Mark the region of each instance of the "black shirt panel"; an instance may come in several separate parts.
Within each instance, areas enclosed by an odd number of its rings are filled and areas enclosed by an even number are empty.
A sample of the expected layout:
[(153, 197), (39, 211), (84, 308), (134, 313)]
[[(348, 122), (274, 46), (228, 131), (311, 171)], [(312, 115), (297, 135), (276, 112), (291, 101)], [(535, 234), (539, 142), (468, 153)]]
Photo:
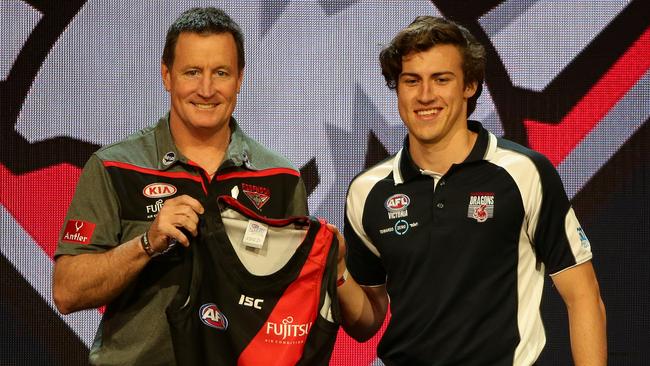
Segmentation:
[(475, 122), (469, 121), (468, 127), (479, 134), (474, 147), (462, 163), (453, 165), (434, 187), (434, 179), (421, 173), (408, 154), (408, 142), (395, 156), (359, 174), (351, 183), (346, 202), (346, 239), (350, 248), (347, 259), (350, 273), (363, 284), (380, 284), (385, 277), (392, 317), (378, 348), (379, 357), (388, 365), (528, 365), (535, 361), (545, 342), (539, 309), (546, 265), (554, 273), (591, 259), (589, 244), (576, 219), (557, 173), (551, 164), (539, 154), (509, 141), (496, 138)]
[[(470, 164), (442, 178), (445, 183), (433, 191), (433, 179), (422, 175), (406, 185), (396, 185), (383, 181), (377, 184), (369, 194), (364, 211), (375, 214), (364, 216), (364, 227), (378, 229), (367, 233), (381, 254), (382, 262), (388, 276), (387, 288), (391, 298), (392, 320), (379, 348), (379, 355), (385, 360), (395, 360), (408, 365), (427, 364), (432, 359), (456, 360), (462, 362), (464, 355), (480, 354), (511, 355), (518, 341), (516, 319), (512, 317), (516, 310), (517, 303), (516, 284), (519, 228), (523, 219), (523, 206), (515, 184), (504, 170), (492, 164), (480, 162)], [(493, 197), (493, 216), (482, 223), (467, 216), (471, 196)], [(410, 199), (407, 216), (394, 219), (389, 218), (385, 203), (387, 199), (396, 195), (407, 195)], [(412, 299), (419, 299), (428, 306), (412, 307)], [(499, 342), (494, 341), (497, 331)]]

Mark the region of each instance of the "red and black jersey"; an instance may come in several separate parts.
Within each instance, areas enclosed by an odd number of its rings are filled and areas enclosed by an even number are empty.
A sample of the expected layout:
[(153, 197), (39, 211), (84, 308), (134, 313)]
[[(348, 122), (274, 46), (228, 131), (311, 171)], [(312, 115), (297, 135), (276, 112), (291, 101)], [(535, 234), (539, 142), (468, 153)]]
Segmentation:
[[(278, 220), (261, 217), (232, 198), (225, 196), (219, 198), (220, 211), (215, 203), (205, 205), (207, 211), (200, 219), (199, 234), (185, 252), (182, 284), (167, 310), (177, 365), (328, 365), (338, 329), (338, 315), (335, 283), (336, 279), (337, 245), (335, 236), (326, 228), (324, 221), (304, 216)], [(280, 263), (277, 270), (263, 275), (252, 273), (245, 265), (235, 248), (244, 244), (232, 241), (233, 235), (228, 232), (233, 225), (245, 223), (250, 219), (269, 226), (264, 247), (254, 254), (271, 263)], [(271, 249), (295, 244), (295, 250), (278, 255)], [(246, 255), (254, 251), (249, 248)], [(296, 236), (296, 230), (303, 232)]]

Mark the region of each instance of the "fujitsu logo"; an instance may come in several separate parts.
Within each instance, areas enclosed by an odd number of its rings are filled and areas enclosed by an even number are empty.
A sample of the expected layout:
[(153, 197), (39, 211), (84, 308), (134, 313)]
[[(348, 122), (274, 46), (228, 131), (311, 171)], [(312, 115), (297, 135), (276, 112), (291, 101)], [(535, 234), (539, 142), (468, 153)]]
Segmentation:
[(157, 214), (162, 208), (164, 204), (164, 202), (161, 198), (154, 203), (154, 204), (146, 206), (147, 214), (147, 218), (154, 218)]
[(287, 316), (281, 323), (267, 322), (266, 325), (266, 334), (271, 337), (266, 342), (275, 343), (290, 344), (303, 343), (311, 328), (313, 322), (305, 323), (301, 323), (293, 324), (294, 320), (293, 316)]
[(144, 187), (143, 191), (143, 195), (150, 198), (159, 198), (166, 197), (174, 195), (177, 191), (176, 187), (170, 184), (164, 183), (153, 183)]

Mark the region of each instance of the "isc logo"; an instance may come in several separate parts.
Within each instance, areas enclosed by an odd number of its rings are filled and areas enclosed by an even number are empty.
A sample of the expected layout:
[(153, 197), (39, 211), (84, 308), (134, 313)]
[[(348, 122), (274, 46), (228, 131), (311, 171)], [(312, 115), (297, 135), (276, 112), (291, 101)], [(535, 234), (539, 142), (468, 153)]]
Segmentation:
[(410, 203), (410, 199), (407, 195), (403, 194), (396, 194), (389, 197), (385, 202), (385, 208), (389, 211), (400, 211), (406, 209)]
[(224, 314), (220, 312), (216, 305), (212, 303), (209, 303), (202, 305), (199, 311), (199, 315), (201, 320), (205, 325), (221, 330), (227, 329), (228, 325), (228, 321)]
[(261, 304), (265, 301), (262, 299), (257, 299), (250, 297), (246, 296), (242, 294), (239, 300), (239, 304), (242, 305), (255, 308), (256, 309), (261, 309)]

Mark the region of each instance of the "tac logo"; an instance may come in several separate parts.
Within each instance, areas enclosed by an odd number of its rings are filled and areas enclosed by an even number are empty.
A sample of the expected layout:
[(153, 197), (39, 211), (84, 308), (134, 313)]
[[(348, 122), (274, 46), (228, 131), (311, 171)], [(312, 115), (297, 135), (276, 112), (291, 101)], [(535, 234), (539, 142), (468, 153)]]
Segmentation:
[(143, 188), (143, 196), (150, 198), (159, 198), (168, 197), (173, 195), (177, 192), (177, 188), (171, 184), (163, 183), (151, 183)]
[(220, 312), (216, 305), (212, 303), (209, 303), (202, 305), (199, 311), (199, 316), (202, 322), (207, 326), (221, 330), (226, 330), (228, 326), (228, 321), (224, 314)]
[(64, 232), (61, 240), (79, 244), (89, 244), (96, 225), (96, 224), (89, 222), (78, 220), (69, 220), (66, 224)]
[(242, 189), (245, 194), (255, 206), (259, 210), (269, 201), (271, 193), (269, 188), (257, 186), (245, 183), (242, 183)]
[(404, 220), (401, 220), (397, 221), (394, 227), (394, 232), (398, 235), (404, 235), (409, 229), (411, 225), (406, 221)]
[(384, 205), (388, 212), (388, 218), (393, 219), (402, 218), (408, 216), (408, 212), (407, 208), (410, 203), (410, 199), (407, 195), (399, 193), (401, 194), (395, 194), (391, 196), (386, 200)]
[(472, 218), (481, 223), (486, 221), (494, 216), (494, 193), (490, 192), (472, 192), (470, 196), (468, 207), (467, 216), (468, 218)]

